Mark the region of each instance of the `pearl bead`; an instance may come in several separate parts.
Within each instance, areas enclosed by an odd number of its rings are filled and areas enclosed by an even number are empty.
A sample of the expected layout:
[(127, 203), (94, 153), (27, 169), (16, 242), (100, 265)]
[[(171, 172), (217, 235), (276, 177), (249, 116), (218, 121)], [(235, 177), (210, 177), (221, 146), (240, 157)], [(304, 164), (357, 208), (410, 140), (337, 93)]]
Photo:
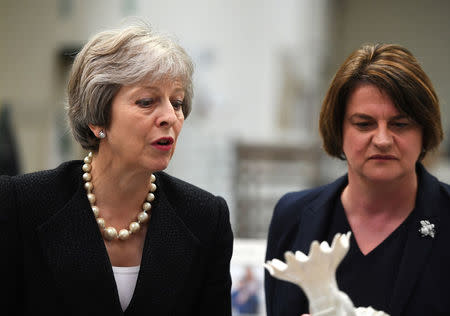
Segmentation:
[(135, 222), (131, 222), (129, 226), (131, 233), (135, 233), (139, 231), (140, 230), (140, 226), (139, 223)]
[(84, 185), (85, 189), (89, 192), (91, 192), (93, 188), (93, 186), (92, 182), (86, 182)]
[(91, 165), (89, 164), (85, 164), (82, 166), (82, 170), (85, 172), (90, 172), (91, 170)]
[(121, 240), (127, 240), (130, 236), (130, 232), (126, 229), (122, 229), (119, 231), (118, 238)]
[(94, 206), (92, 206), (92, 210), (94, 214), (95, 217), (97, 218), (99, 215), (99, 211), (98, 207)]
[(118, 236), (116, 229), (113, 227), (109, 227), (104, 230), (104, 234), (106, 239), (111, 241), (112, 240), (116, 239)]
[(92, 178), (90, 173), (84, 173), (83, 176), (83, 180), (86, 181), (86, 182), (91, 181)]
[(150, 202), (154, 201), (155, 197), (153, 193), (148, 193), (146, 201), (147, 200), (149, 202)]
[(93, 205), (95, 203), (96, 199), (95, 195), (93, 193), (89, 193), (88, 192), (87, 197), (91, 205)]
[(98, 226), (102, 229), (105, 229), (105, 220), (102, 218), (97, 218), (97, 222)]
[(154, 184), (156, 178), (152, 173), (150, 176), (150, 191), (147, 195), (146, 200), (142, 206), (143, 211), (138, 214), (137, 221), (131, 222), (129, 225), (129, 230), (125, 229), (121, 229), (118, 234), (116, 229), (112, 226), (105, 228), (106, 226), (105, 220), (99, 216), (99, 210), (97, 206), (95, 206), (96, 196), (91, 192), (94, 190), (94, 186), (92, 182), (92, 174), (91, 176), (93, 154), (91, 152), (84, 158), (84, 162), (82, 169), (84, 172), (82, 177), (85, 182), (84, 186), (87, 192), (87, 197), (91, 205), (92, 211), (96, 219), (97, 224), (102, 232), (104, 239), (111, 241), (116, 239), (123, 240), (129, 239), (131, 234), (137, 233), (141, 229), (141, 224), (146, 223), (150, 218), (150, 214), (145, 212), (148, 211), (152, 208), (151, 202), (155, 199), (155, 195), (153, 193), (158, 187)]
[(151, 209), (151, 204), (148, 202), (143, 203), (143, 207), (142, 205), (143, 210), (147, 211)]
[(141, 223), (146, 223), (148, 221), (149, 217), (149, 215), (145, 212), (143, 211), (138, 214), (138, 222)]

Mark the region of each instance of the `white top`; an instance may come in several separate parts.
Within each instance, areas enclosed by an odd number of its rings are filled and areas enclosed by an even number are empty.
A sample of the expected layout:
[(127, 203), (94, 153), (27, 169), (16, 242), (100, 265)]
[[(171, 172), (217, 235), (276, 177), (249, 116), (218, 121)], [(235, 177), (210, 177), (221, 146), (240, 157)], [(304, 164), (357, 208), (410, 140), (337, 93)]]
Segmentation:
[(125, 311), (129, 304), (133, 295), (136, 284), (140, 266), (120, 267), (112, 266), (113, 271), (117, 287), (122, 310)]

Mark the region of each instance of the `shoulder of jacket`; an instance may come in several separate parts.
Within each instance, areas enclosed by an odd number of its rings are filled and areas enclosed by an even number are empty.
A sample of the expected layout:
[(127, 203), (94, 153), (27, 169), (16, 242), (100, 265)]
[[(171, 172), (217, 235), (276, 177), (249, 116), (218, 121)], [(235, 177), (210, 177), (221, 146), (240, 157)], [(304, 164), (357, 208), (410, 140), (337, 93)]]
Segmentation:
[[(14, 183), (15, 190), (17, 197), (41, 201), (44, 197), (60, 199), (67, 199), (77, 188), (81, 180), (82, 174), (81, 165), (82, 167), (82, 161), (69, 161), (63, 163), (54, 169), (45, 170), (16, 176), (10, 178), (10, 181)], [(57, 194), (48, 194), (52, 192)]]
[(446, 183), (439, 181), (439, 185), (442, 191), (445, 195), (446, 198), (449, 199), (450, 199), (450, 185)]
[(295, 223), (299, 221), (304, 211), (308, 209), (314, 205), (318, 205), (318, 199), (325, 201), (333, 197), (336, 192), (338, 192), (347, 181), (347, 176), (345, 175), (330, 183), (313, 188), (305, 190), (287, 193), (278, 201), (275, 207), (271, 223), (271, 227), (279, 225), (285, 225), (289, 223)]
[(280, 198), (275, 207), (275, 211), (274, 215), (281, 216), (286, 216), (291, 217), (292, 213), (298, 214), (301, 210), (305, 209), (309, 204), (317, 198), (330, 187), (331, 183), (317, 187), (300, 191), (292, 192), (287, 193)]
[[(24, 174), (11, 177), (12, 181), (19, 184), (21, 183), (34, 182), (39, 182), (43, 183), (53, 181), (58, 178), (66, 178), (70, 174), (77, 173), (81, 173), (81, 169), (82, 163), (80, 160), (71, 160), (73, 161), (68, 161), (61, 164), (57, 167), (53, 169), (43, 170)], [(76, 169), (81, 168), (78, 170)]]

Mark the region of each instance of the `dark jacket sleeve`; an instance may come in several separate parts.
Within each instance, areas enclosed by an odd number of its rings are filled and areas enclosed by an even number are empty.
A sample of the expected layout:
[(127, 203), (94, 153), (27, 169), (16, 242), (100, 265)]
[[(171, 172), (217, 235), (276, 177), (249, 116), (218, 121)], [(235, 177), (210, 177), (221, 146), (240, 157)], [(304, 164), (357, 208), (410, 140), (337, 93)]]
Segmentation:
[(10, 177), (2, 176), (0, 178), (0, 249), (2, 256), (0, 260), (0, 270), (4, 276), (1, 288), (0, 294), (0, 303), (2, 311), (6, 306), (7, 315), (20, 315), (19, 309), (21, 305), (19, 304), (20, 292), (19, 284), (21, 284), (20, 279), (21, 264), (18, 258), (19, 236), (17, 229), (17, 219), (15, 205), (14, 187)]
[[(274, 258), (278, 257), (278, 252), (277, 241), (279, 240), (280, 236), (279, 232), (281, 228), (282, 224), (280, 223), (281, 219), (280, 210), (283, 198), (281, 199), (275, 207), (273, 215), (270, 224), (269, 228), (267, 244), (265, 261), (271, 260)], [(272, 300), (273, 296), (272, 292), (274, 289), (274, 279), (266, 269), (264, 280), (265, 293), (266, 309), (267, 316), (275, 316), (272, 310)]]
[(217, 221), (215, 239), (210, 250), (210, 255), (206, 267), (207, 271), (204, 285), (200, 296), (200, 300), (198, 305), (200, 310), (199, 315), (203, 316), (218, 315), (231, 316), (231, 287), (230, 264), (233, 248), (233, 234), (231, 228), (229, 216), (229, 211), (226, 202), (222, 197), (215, 198), (219, 214)]
[[(278, 202), (275, 207), (269, 228), (265, 260), (267, 261), (276, 258), (284, 261), (284, 254), (287, 250), (291, 250), (292, 244), (295, 238), (300, 220), (300, 215), (302, 211), (302, 207), (307, 199), (304, 197), (311, 197), (315, 194), (310, 194), (311, 190), (306, 190), (299, 192), (293, 192), (285, 194)], [(275, 287), (280, 281), (271, 276), (266, 269), (264, 279), (266, 310), (267, 316), (276, 316), (280, 306), (275, 306), (276, 304), (274, 299), (275, 295)]]

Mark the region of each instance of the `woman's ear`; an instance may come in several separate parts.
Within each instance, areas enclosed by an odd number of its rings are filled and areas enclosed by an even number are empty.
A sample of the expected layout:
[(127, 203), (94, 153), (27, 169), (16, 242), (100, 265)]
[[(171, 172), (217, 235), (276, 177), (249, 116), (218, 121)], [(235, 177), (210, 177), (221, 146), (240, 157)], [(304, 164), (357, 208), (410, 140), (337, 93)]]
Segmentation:
[(103, 127), (90, 124), (88, 125), (93, 134), (98, 138), (102, 139), (106, 137), (106, 132), (104, 128)]

